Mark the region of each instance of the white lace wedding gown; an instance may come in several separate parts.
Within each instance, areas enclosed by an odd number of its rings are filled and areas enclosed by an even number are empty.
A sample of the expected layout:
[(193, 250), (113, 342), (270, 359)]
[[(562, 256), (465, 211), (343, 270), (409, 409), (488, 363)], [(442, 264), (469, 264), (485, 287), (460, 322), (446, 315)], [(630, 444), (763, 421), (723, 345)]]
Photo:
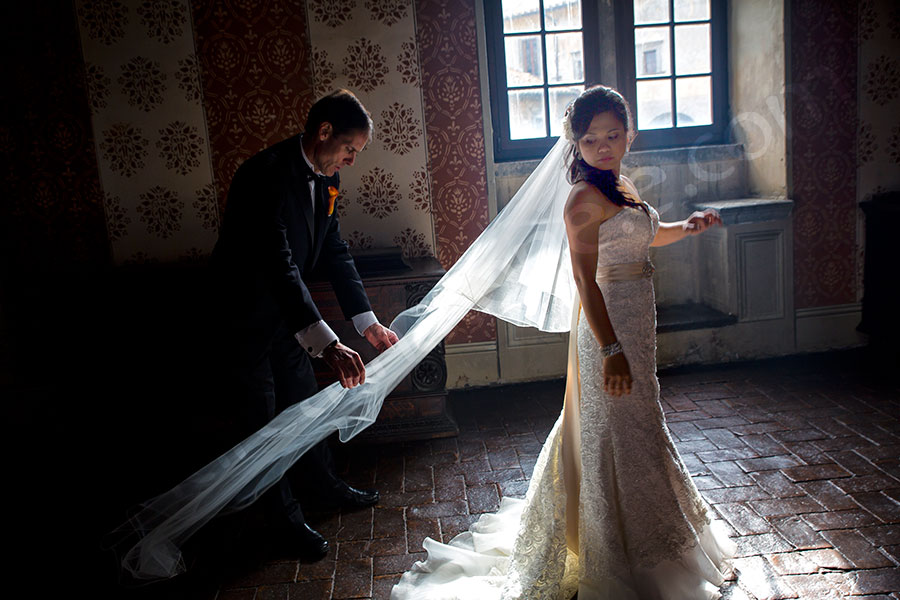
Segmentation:
[[(598, 279), (612, 324), (627, 357), (634, 382), (631, 395), (615, 398), (603, 393), (599, 345), (577, 307), (570, 336), (569, 365), (565, 407), (540, 453), (525, 500), (504, 498), (497, 513), (483, 515), (470, 529), (445, 544), (426, 538), (427, 560), (415, 564), (392, 590), (391, 600), (569, 600), (577, 591), (579, 600), (693, 600), (714, 598), (727, 575), (734, 546), (697, 491), (668, 434), (659, 400), (659, 388), (656, 376), (655, 301), (651, 278), (604, 282)], [(613, 265), (648, 262), (650, 245), (659, 223), (656, 211), (627, 207), (600, 226), (598, 275)]]

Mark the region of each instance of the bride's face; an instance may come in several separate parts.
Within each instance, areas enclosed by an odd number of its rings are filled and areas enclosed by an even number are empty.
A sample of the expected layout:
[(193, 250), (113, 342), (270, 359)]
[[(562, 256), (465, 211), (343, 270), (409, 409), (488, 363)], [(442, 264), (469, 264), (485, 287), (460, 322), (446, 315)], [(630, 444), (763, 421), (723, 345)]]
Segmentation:
[(587, 131), (578, 141), (578, 148), (584, 160), (592, 167), (603, 170), (613, 170), (618, 175), (621, 162), (627, 150), (627, 132), (625, 126), (613, 112), (607, 111), (598, 114), (593, 118)]

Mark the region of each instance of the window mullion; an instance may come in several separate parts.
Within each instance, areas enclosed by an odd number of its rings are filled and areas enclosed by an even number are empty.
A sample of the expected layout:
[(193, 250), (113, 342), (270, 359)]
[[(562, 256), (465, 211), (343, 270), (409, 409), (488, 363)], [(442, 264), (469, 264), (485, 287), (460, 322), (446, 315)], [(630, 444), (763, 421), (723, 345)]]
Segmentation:
[(549, 77), (547, 53), (547, 40), (545, 19), (544, 6), (543, 0), (539, 1), (539, 13), (540, 31), (542, 44), (543, 78), (544, 78), (542, 91), (543, 91), (545, 115), (545, 137), (549, 137), (550, 132), (549, 83)]
[(676, 64), (675, 41), (675, 33), (674, 0), (669, 0), (669, 10), (670, 20), (669, 24), (670, 32), (670, 42), (669, 46), (670, 54), (670, 69), (671, 73), (670, 86), (670, 92), (672, 111), (672, 125), (673, 129), (677, 128), (677, 118), (678, 110), (676, 102)]

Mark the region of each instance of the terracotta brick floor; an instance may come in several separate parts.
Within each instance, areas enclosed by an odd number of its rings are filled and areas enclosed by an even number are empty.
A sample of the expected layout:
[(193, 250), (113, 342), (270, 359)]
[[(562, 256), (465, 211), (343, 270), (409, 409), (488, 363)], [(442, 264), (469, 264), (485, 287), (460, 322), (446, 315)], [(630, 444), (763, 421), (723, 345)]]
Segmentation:
[[(674, 370), (660, 373), (662, 400), (671, 432), (699, 489), (729, 526), (739, 549), (737, 582), (724, 587), (725, 599), (838, 598), (900, 599), (900, 390), (877, 368), (868, 366), (865, 351), (847, 351), (726, 366)], [(562, 405), (563, 382), (556, 381), (452, 393), (452, 406), (461, 429), (459, 437), (386, 446), (349, 445), (338, 454), (346, 478), (356, 485), (377, 487), (383, 496), (379, 506), (356, 512), (312, 514), (310, 521), (333, 543), (327, 559), (315, 564), (300, 564), (288, 550), (272, 544), (254, 526), (252, 512), (219, 526), (220, 538), (211, 533), (198, 547), (219, 547), (196, 561), (193, 575), (129, 592), (129, 596), (229, 600), (389, 598), (390, 590), (402, 572), (423, 557), (422, 540), (427, 536), (448, 541), (484, 512), (496, 510), (501, 496), (524, 496), (539, 450)]]

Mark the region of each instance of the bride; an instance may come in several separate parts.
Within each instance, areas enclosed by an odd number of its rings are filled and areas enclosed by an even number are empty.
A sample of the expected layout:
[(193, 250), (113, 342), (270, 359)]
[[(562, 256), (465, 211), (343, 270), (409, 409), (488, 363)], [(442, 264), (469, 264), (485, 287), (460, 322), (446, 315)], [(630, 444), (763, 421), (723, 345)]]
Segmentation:
[(567, 177), (572, 185), (563, 212), (572, 273), (581, 303), (575, 302), (570, 333), (568, 377), (564, 409), (541, 451), (525, 500), (504, 498), (498, 513), (486, 515), (446, 545), (426, 538), (427, 560), (415, 564), (393, 588), (391, 600), (441, 599), (568, 600), (577, 592), (579, 600), (690, 600), (719, 597), (718, 588), (727, 577), (734, 547), (695, 487), (669, 435), (661, 409), (656, 374), (655, 303), (649, 247), (670, 244), (722, 222), (714, 211), (695, 213), (682, 222), (662, 223), (653, 207), (641, 201), (633, 182), (620, 174), (621, 162), (635, 133), (625, 98), (609, 87), (597, 86), (584, 91), (566, 113)]
[(504, 498), (497, 514), (486, 515), (447, 546), (426, 538), (427, 561), (416, 564), (393, 589), (392, 599), (569, 600), (577, 590), (579, 600), (691, 600), (716, 597), (734, 547), (696, 490), (669, 437), (658, 400), (655, 358), (655, 307), (648, 247), (671, 243), (722, 222), (715, 212), (695, 213), (683, 222), (660, 223), (656, 211), (641, 201), (633, 184), (618, 171), (634, 130), (625, 100), (611, 88), (595, 87), (584, 92), (566, 113), (566, 132), (506, 206), (418, 305), (401, 313), (389, 326), (401, 339), (366, 365), (366, 384), (348, 390), (337, 383), (288, 408), (267, 425), (166, 492), (142, 503), (108, 539), (127, 577), (147, 581), (178, 576), (186, 568), (181, 548), (210, 519), (249, 507), (310, 448), (335, 431), (345, 443), (375, 421), (385, 396), (471, 310), (480, 310), (513, 324), (553, 332), (570, 331), (568, 376), (564, 408), (539, 456), (525, 500)]

